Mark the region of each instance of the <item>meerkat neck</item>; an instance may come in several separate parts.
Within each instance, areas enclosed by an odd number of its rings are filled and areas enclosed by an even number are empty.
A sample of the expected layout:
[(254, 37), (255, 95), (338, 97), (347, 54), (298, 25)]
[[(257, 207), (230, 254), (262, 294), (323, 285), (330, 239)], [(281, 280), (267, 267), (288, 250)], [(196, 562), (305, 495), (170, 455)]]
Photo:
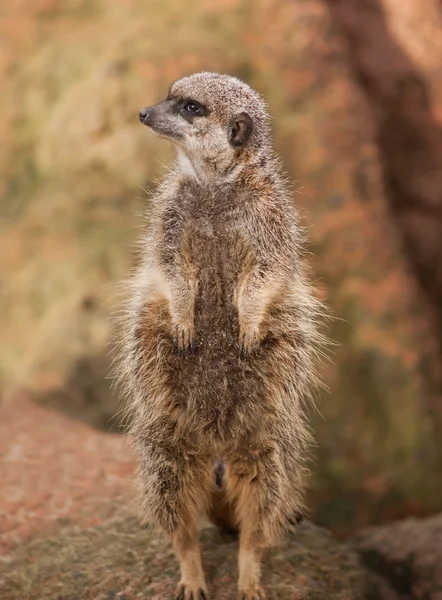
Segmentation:
[(200, 176), (192, 161), (189, 157), (185, 152), (185, 151), (178, 147), (177, 152), (177, 163), (180, 170), (184, 175), (191, 178), (197, 180), (195, 181), (200, 181)]
[(248, 172), (255, 173), (259, 172), (262, 174), (266, 169), (267, 163), (270, 167), (270, 160), (267, 160), (269, 152), (264, 153), (255, 154), (236, 162), (229, 162), (223, 161), (222, 157), (207, 161), (191, 155), (178, 146), (177, 151), (177, 165), (179, 169), (185, 176), (190, 178), (202, 185), (208, 185), (234, 183)]
[(191, 154), (187, 152), (182, 148), (178, 148), (177, 153), (177, 161), (178, 167), (183, 174), (188, 177), (205, 186), (209, 185), (223, 184), (235, 181), (242, 170), (244, 166), (241, 162), (236, 163), (226, 162), (222, 157), (218, 157), (208, 160)]

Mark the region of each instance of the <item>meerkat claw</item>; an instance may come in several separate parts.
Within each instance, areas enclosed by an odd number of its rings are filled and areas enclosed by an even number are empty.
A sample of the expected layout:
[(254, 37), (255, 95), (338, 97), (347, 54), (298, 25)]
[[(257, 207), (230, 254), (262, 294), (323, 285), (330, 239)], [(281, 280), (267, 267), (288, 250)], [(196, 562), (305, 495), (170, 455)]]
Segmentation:
[(189, 586), (184, 584), (179, 584), (175, 597), (175, 600), (208, 600), (208, 597), (205, 591), (201, 588), (193, 589)]
[(188, 351), (194, 352), (196, 348), (194, 337), (193, 330), (192, 328), (183, 328), (178, 325), (175, 328), (176, 333), (172, 337), (173, 346), (178, 355), (187, 354), (190, 352)]
[(252, 354), (259, 348), (259, 342), (257, 338), (246, 335), (248, 334), (244, 334), (240, 337), (241, 341), (239, 343), (239, 354), (241, 358), (246, 359)]
[(242, 591), (238, 593), (237, 600), (266, 600), (267, 597), (265, 593), (262, 588), (258, 588), (250, 591)]
[(239, 357), (245, 360), (248, 358), (249, 353), (247, 348), (242, 344), (240, 344), (239, 347)]

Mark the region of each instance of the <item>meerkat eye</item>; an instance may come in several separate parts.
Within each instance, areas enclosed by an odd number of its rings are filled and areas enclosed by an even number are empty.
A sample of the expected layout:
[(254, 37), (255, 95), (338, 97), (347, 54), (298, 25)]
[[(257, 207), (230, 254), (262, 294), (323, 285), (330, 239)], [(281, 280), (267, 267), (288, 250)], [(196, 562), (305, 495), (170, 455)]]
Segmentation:
[(181, 108), (180, 112), (183, 116), (187, 117), (204, 116), (206, 112), (205, 108), (196, 101), (186, 101)]
[(199, 113), (200, 111), (200, 106), (192, 102), (190, 102), (186, 104), (184, 108), (189, 112), (194, 113)]

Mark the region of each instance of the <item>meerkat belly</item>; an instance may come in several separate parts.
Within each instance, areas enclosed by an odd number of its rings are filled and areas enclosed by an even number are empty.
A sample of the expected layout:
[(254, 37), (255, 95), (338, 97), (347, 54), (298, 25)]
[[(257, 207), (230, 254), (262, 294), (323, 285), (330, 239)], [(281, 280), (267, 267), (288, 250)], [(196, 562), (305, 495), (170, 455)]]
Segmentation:
[(257, 404), (264, 403), (265, 388), (263, 371), (259, 364), (265, 360), (264, 356), (247, 361), (241, 358), (239, 352), (239, 322), (234, 300), (234, 291), (240, 267), (225, 237), (201, 236), (195, 242), (194, 262), (198, 275), (198, 290), (195, 305), (195, 351), (175, 358), (174, 363), (173, 387), (175, 396), (189, 418), (189, 423), (197, 423), (199, 428), (208, 430), (224, 439), (231, 437), (244, 419), (245, 413), (249, 413), (249, 423), (252, 427)]

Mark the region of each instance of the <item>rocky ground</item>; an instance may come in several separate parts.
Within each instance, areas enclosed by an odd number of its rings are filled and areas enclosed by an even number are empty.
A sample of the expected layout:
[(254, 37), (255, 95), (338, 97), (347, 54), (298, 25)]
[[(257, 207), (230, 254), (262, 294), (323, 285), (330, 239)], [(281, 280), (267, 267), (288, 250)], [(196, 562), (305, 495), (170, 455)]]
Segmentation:
[(100, 433), (81, 423), (70, 419), (61, 414), (38, 406), (27, 398), (20, 396), (10, 396), (0, 400), (0, 478), (1, 484), (0, 507), (0, 554), (7, 554), (37, 535), (42, 535), (73, 519), (77, 526), (96, 526), (120, 512), (130, 501), (132, 470), (132, 461), (121, 436)]
[[(178, 565), (170, 547), (157, 535), (140, 527), (131, 504), (133, 461), (121, 435), (98, 432), (79, 422), (42, 407), (23, 397), (13, 396), (2, 400), (0, 428), (0, 479), (2, 483), (0, 502), (0, 600), (92, 600), (149, 598), (159, 600), (171, 598), (178, 576)], [(361, 532), (351, 543), (338, 542), (331, 533), (309, 522), (299, 525), (279, 547), (271, 550), (264, 560), (264, 582), (270, 598), (284, 600), (362, 600), (393, 599), (440, 600), (442, 587), (440, 552), (442, 545), (442, 519), (438, 517), (422, 522), (412, 521)], [(209, 526), (201, 531), (207, 576), (213, 600), (227, 600), (234, 597), (236, 574), (237, 540)]]
[[(41, 538), (20, 548), (6, 564), (1, 575), (1, 600), (50, 599), (58, 600), (119, 598), (127, 600), (136, 598), (151, 599), (171, 599), (179, 577), (178, 565), (169, 546), (152, 534), (141, 529), (136, 519), (111, 520), (98, 528), (63, 527), (54, 535)], [(342, 546), (326, 531), (307, 522), (280, 547), (268, 553), (263, 565), (264, 583), (270, 598), (284, 600), (338, 600), (376, 598), (376, 587), (365, 570), (359, 565), (357, 555)], [(237, 542), (214, 528), (206, 528), (201, 535), (204, 552), (204, 563), (212, 600), (229, 600), (235, 597)]]
[(434, 517), (423, 520), (410, 519), (382, 527), (364, 530), (355, 537), (353, 544), (362, 557), (365, 564), (373, 571), (386, 578), (401, 597), (412, 598), (418, 600), (442, 600), (442, 514)]
[[(121, 436), (97, 432), (83, 424), (41, 407), (22, 397), (11, 397), (3, 401), (0, 435), (0, 479), (3, 483), (0, 511), (1, 550), (3, 566), (0, 578), (0, 599), (5, 600), (57, 600), (124, 598), (171, 598), (178, 576), (177, 563), (169, 546), (156, 535), (141, 528), (131, 509), (130, 496), (132, 477), (132, 461)], [(268, 553), (264, 568), (266, 585), (272, 598), (329, 599), (365, 598), (373, 587), (355, 552), (341, 545), (327, 531), (306, 522), (280, 547)], [(227, 600), (235, 592), (237, 541), (213, 528), (202, 531), (206, 569), (214, 599)]]

